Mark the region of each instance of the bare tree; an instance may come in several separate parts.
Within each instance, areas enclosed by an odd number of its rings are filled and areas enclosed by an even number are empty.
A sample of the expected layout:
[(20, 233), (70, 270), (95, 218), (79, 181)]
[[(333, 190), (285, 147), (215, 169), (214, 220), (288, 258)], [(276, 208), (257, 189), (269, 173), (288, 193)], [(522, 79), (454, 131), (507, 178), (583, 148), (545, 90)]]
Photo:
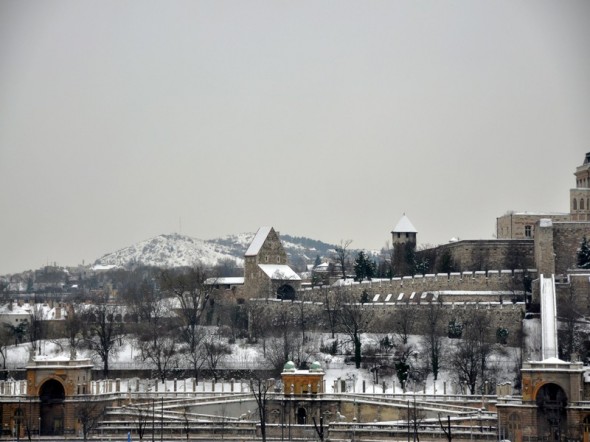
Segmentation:
[(416, 320), (415, 316), (416, 310), (407, 304), (398, 305), (394, 313), (393, 329), (396, 340), (405, 346), (408, 342), (409, 336), (413, 333)]
[(177, 333), (170, 319), (170, 315), (171, 309), (167, 299), (162, 299), (156, 292), (151, 292), (151, 296), (147, 294), (140, 306), (140, 326), (138, 330), (138, 334), (137, 345), (140, 351), (142, 360), (150, 362), (154, 368), (158, 378), (164, 382), (172, 370), (178, 366), (178, 359), (177, 357), (178, 345)]
[(121, 338), (123, 331), (122, 323), (117, 320), (117, 316), (120, 316), (120, 307), (108, 303), (108, 297), (104, 295), (99, 299), (99, 303), (92, 307), (86, 312), (87, 326), (85, 330), (85, 342), (92, 352), (99, 357), (103, 364), (103, 375), (107, 378), (109, 371), (109, 362), (111, 357), (117, 353), (117, 345)]
[(201, 326), (201, 317), (208, 305), (215, 281), (208, 281), (208, 275), (200, 266), (186, 270), (180, 271), (165, 270), (161, 273), (159, 279), (162, 290), (175, 298), (179, 304), (178, 314), (181, 320), (181, 331), (180, 336), (182, 344), (181, 349), (190, 361), (194, 377), (198, 380), (199, 372), (204, 363), (203, 340), (205, 336)]
[(336, 330), (338, 323), (338, 317), (341, 306), (341, 293), (339, 290), (333, 291), (329, 290), (327, 287), (322, 289), (323, 294), (324, 308), (325, 315), (327, 319), (330, 329), (332, 339), (334, 339)]
[(36, 353), (40, 348), (40, 341), (44, 339), (46, 335), (46, 328), (44, 320), (44, 311), (42, 305), (34, 302), (29, 313), (28, 324), (26, 329), (33, 353)]
[(458, 382), (465, 384), (469, 387), (471, 394), (475, 394), (478, 380), (479, 379), (482, 386), (486, 380), (488, 366), (491, 356), (497, 351), (495, 343), (495, 340), (490, 329), (491, 323), (489, 316), (486, 312), (478, 311), (474, 311), (463, 332), (463, 337), (457, 344), (455, 349), (450, 356), (450, 367), (454, 372)]
[(350, 250), (348, 249), (353, 240), (341, 240), (339, 245), (335, 246), (335, 254), (334, 258), (336, 262), (340, 265), (341, 269), (342, 277), (344, 280), (346, 277), (346, 270), (349, 264)]
[(368, 330), (374, 316), (372, 311), (363, 304), (351, 292), (341, 291), (342, 302), (338, 317), (339, 328), (350, 338), (353, 343), (354, 349), (354, 358), (356, 368), (360, 368), (362, 356), (361, 351), (362, 344), (361, 339), (362, 334)]
[(251, 373), (252, 376), (249, 381), (250, 389), (253, 395), (257, 405), (257, 410), (259, 418), (261, 431), (261, 438), (263, 442), (266, 442), (267, 438), (266, 431), (266, 427), (268, 408), (268, 402), (270, 398), (271, 389), (274, 385), (274, 383), (267, 379), (262, 378), (262, 376), (257, 376)]
[(12, 335), (7, 325), (2, 323), (0, 326), (0, 356), (2, 359), (2, 368), (6, 371), (6, 360), (8, 347), (12, 342)]
[(71, 304), (68, 307), (64, 322), (64, 329), (70, 354), (70, 359), (72, 360), (76, 359), (78, 350), (80, 349), (84, 342), (84, 330), (86, 326), (86, 322), (84, 321), (83, 312), (78, 306)]
[(580, 328), (583, 316), (581, 312), (582, 310), (579, 305), (579, 300), (574, 285), (570, 284), (565, 296), (560, 301), (558, 311), (558, 316), (561, 326), (558, 332), (560, 357), (565, 360), (571, 360), (581, 349), (582, 334)]
[(423, 356), (425, 359), (429, 369), (432, 373), (435, 381), (438, 379), (438, 375), (442, 364), (442, 357), (443, 337), (444, 331), (442, 325), (442, 316), (441, 303), (434, 301), (432, 301), (427, 308), (426, 322), (424, 332), (421, 338), (424, 350)]
[(134, 421), (137, 433), (140, 440), (142, 440), (147, 430), (151, 414), (150, 410), (144, 405), (139, 404), (134, 407)]
[(104, 415), (105, 407), (99, 403), (91, 400), (85, 400), (76, 404), (76, 409), (75, 414), (81, 425), (81, 430), (84, 442), (86, 442), (90, 433), (98, 426)]
[(207, 366), (214, 378), (214, 381), (217, 382), (219, 375), (218, 370), (220, 362), (227, 356), (231, 354), (231, 348), (226, 344), (221, 341), (219, 336), (215, 334), (211, 334), (204, 341), (204, 346), (207, 362)]
[(271, 321), (274, 319), (268, 314), (267, 305), (260, 303), (252, 302), (247, 305), (248, 313), (248, 332), (250, 341), (257, 342), (260, 338), (262, 342), (263, 355), (266, 356), (266, 340), (270, 333), (271, 327)]

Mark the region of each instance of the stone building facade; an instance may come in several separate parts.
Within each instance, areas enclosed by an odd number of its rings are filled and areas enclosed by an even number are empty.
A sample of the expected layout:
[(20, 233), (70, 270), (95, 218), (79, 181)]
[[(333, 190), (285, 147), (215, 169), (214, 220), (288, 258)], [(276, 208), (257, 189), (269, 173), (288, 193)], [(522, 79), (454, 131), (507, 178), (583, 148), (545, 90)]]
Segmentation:
[(89, 387), (91, 380), (91, 372), (93, 365), (89, 359), (75, 360), (54, 358), (52, 359), (36, 359), (29, 362), (26, 374), (26, 391), (15, 394), (13, 401), (3, 404), (2, 409), (2, 422), (3, 428), (8, 428), (10, 434), (19, 439), (24, 439), (26, 434), (32, 434), (57, 436), (67, 434), (74, 434), (79, 432), (80, 424), (77, 414), (80, 404), (85, 402), (82, 398), (89, 394)]
[(536, 440), (562, 441), (567, 440), (586, 441), (590, 440), (590, 409), (586, 404), (590, 395), (590, 384), (585, 381), (586, 372), (581, 362), (566, 362), (554, 359), (537, 362), (524, 362), (521, 370), (522, 376), (522, 395), (520, 399), (499, 397), (497, 404), (499, 434), (505, 439), (517, 442)]
[(244, 282), (241, 292), (246, 299), (260, 297), (276, 297), (280, 299), (294, 299), (301, 283), (301, 279), (289, 266), (286, 252), (283, 247), (278, 234), (273, 227), (260, 227), (245, 254), (244, 275)]
[(576, 187), (570, 190), (570, 207), (571, 221), (590, 221), (590, 153), (587, 153), (584, 160), (583, 164), (577, 167), (574, 174), (576, 177)]
[(522, 212), (510, 212), (496, 219), (496, 236), (498, 240), (509, 239), (533, 239), (535, 235), (535, 225), (542, 219), (550, 219), (553, 221), (570, 221), (570, 213), (558, 213), (550, 212), (544, 213)]

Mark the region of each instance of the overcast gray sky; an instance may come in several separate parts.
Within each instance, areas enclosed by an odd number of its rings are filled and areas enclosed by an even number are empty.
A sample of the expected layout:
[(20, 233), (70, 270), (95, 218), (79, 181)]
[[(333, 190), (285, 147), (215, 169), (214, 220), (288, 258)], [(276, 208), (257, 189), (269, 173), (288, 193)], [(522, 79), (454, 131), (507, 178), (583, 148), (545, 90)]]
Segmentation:
[(255, 230), (262, 225), (272, 225), (280, 232), (333, 242), (352, 238), (354, 248), (381, 248), (404, 211), (419, 231), (419, 243), (442, 244), (455, 235), (465, 239), (492, 238), (496, 218), (509, 210), (568, 211), (568, 190), (574, 186), (573, 171), (590, 148), (590, 2), (586, 1), (233, 1), (54, 1), (30, 2), (2, 0), (0, 8), (0, 274), (39, 267), (48, 262), (71, 266), (159, 234), (177, 232), (204, 239)]

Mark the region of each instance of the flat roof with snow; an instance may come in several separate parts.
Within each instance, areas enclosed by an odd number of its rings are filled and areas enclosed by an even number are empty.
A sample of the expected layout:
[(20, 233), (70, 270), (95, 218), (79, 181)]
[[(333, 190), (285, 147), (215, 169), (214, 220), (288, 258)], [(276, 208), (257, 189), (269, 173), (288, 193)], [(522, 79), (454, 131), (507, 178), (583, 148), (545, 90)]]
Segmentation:
[(261, 268), (266, 275), (272, 279), (277, 280), (298, 280), (302, 279), (287, 265), (271, 264), (259, 264), (259, 268)]

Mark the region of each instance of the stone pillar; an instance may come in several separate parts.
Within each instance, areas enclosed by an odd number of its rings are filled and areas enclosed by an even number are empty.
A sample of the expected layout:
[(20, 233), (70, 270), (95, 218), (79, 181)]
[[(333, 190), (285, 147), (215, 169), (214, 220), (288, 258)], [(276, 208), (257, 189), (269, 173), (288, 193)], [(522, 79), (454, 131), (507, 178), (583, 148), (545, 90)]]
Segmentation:
[(549, 277), (555, 273), (555, 260), (553, 238), (553, 227), (551, 219), (541, 219), (535, 227), (534, 248), (535, 263), (538, 271), (538, 276), (542, 275)]

